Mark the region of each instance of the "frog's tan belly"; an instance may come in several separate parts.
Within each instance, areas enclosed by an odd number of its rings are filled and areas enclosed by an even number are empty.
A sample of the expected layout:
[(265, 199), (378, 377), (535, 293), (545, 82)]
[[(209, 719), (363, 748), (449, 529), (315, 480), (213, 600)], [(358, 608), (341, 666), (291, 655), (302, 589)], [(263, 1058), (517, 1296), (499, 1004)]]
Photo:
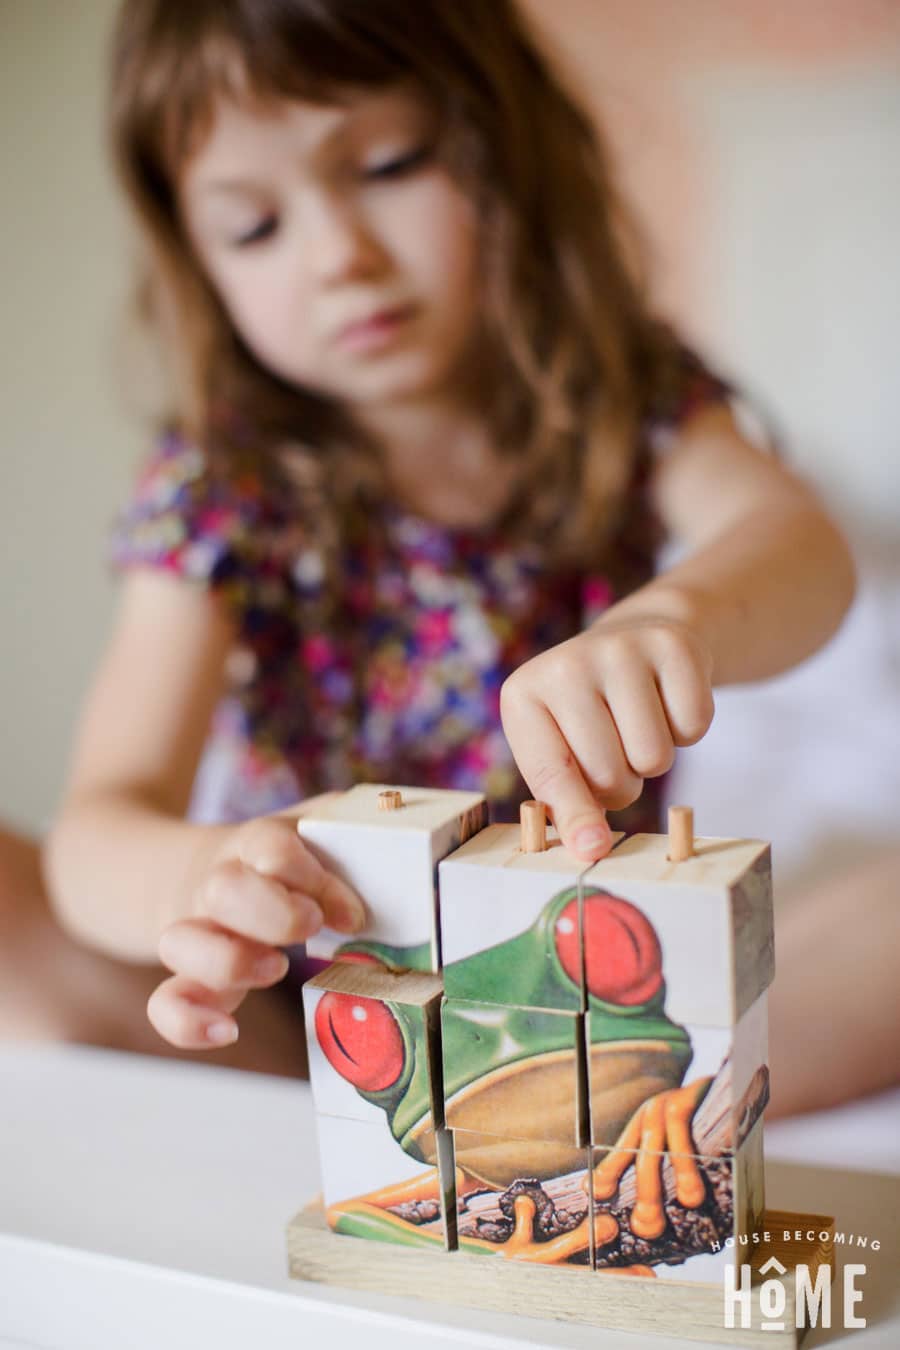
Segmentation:
[[(446, 1101), (446, 1124), (453, 1129), (457, 1164), (471, 1175), (494, 1187), (505, 1187), (520, 1177), (550, 1178), (586, 1167), (586, 1150), (578, 1145), (579, 1099), (575, 1050), (567, 1049), (536, 1056), (499, 1067), (456, 1093)], [(598, 1043), (590, 1047), (594, 1142), (613, 1144), (631, 1115), (647, 1097), (680, 1083), (684, 1064), (663, 1040)], [(428, 1161), (434, 1161), (434, 1139), (428, 1121), (410, 1133)]]
[(662, 1091), (680, 1086), (686, 1066), (685, 1056), (674, 1053), (666, 1041), (648, 1040), (644, 1041), (598, 1043), (590, 1046), (590, 1078), (592, 1138), (595, 1145), (608, 1146), (615, 1144), (631, 1116), (644, 1101)]

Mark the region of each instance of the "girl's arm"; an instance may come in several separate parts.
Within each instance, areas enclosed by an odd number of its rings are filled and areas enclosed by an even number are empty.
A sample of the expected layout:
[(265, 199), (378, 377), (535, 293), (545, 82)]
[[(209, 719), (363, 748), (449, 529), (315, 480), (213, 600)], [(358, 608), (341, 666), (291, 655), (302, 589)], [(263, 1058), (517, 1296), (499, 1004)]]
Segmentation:
[(660, 461), (651, 487), (654, 504), (668, 530), (688, 547), (687, 557), (609, 610), (584, 633), (526, 663), (507, 680), (500, 695), (504, 727), (519, 767), (534, 796), (549, 803), (565, 844), (586, 861), (602, 857), (611, 845), (604, 810), (621, 808), (637, 798), (645, 779), (668, 771), (677, 747), (692, 744), (705, 734), (713, 715), (712, 685), (761, 679), (784, 670), (809, 656), (835, 632), (853, 597), (854, 571), (847, 545), (810, 488), (741, 437), (728, 411), (709, 409), (690, 419), (675, 445)]
[(719, 685), (765, 679), (786, 670), (815, 652), (835, 633), (854, 596), (855, 570), (846, 541), (809, 486), (791, 474), (782, 464), (743, 440), (728, 410), (716, 407), (694, 416), (674, 449), (660, 459), (651, 487), (653, 502), (668, 532), (688, 546), (688, 556), (615, 607), (603, 620), (650, 614), (687, 623), (706, 645), (712, 660), (712, 684)]
[[(60, 811), (46, 844), (45, 867), (54, 906), (64, 927), (89, 944), (125, 960), (155, 962), (162, 932), (179, 932), (190, 948), (185, 964), (220, 988), (242, 979), (248, 988), (250, 964), (273, 954), (270, 947), (304, 940), (327, 912), (346, 928), (342, 906), (359, 914), (358, 900), (319, 866), (301, 843), (290, 820), (273, 816), (239, 826), (200, 826), (183, 820), (213, 710), (221, 691), (226, 656), (233, 640), (233, 630), (217, 597), (163, 574), (138, 569), (127, 576), (114, 633), (87, 698), (78, 731), (73, 764)], [(205, 938), (196, 957), (198, 933)]]
[(182, 820), (220, 686), (233, 631), (219, 605), (207, 594), (161, 574), (139, 569), (126, 576), (114, 631), (88, 693), (77, 730), (73, 761), (60, 809), (46, 844), (45, 867), (57, 916), (72, 934), (115, 957), (154, 962), (161, 929), (187, 910), (191, 890), (205, 859), (211, 857), (226, 831), (189, 824)]

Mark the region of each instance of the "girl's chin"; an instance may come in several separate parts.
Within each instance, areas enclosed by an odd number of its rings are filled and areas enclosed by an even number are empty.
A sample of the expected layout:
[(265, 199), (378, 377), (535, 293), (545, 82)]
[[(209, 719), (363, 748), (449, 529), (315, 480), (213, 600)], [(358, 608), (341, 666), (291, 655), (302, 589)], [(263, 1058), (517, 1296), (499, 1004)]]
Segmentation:
[(337, 398), (357, 407), (378, 406), (415, 402), (438, 395), (446, 386), (446, 372), (425, 367), (421, 362), (414, 364), (408, 362), (403, 365), (398, 361), (391, 369), (386, 361), (383, 369), (376, 369), (374, 365), (368, 370), (355, 372), (354, 378), (345, 381), (341, 390), (334, 393)]
[(408, 350), (385, 353), (378, 358), (358, 356), (336, 362), (319, 379), (307, 372), (283, 369), (279, 372), (281, 377), (298, 388), (355, 408), (380, 407), (413, 402), (446, 394), (450, 378), (447, 361), (435, 359), (425, 352)]

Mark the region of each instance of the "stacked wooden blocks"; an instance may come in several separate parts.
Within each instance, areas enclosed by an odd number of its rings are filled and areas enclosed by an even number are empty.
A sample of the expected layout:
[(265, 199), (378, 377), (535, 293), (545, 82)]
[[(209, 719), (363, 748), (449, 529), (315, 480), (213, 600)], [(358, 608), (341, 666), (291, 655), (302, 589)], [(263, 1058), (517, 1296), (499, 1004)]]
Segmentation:
[(532, 805), (528, 829), (487, 823), (479, 795), (372, 786), (356, 788), (297, 825), (324, 863), (352, 882), (368, 906), (371, 925), (357, 941), (324, 934), (310, 949), (336, 961), (306, 986), (305, 999), (327, 1218), (335, 1232), (550, 1267), (651, 1275), (722, 1286), (722, 1267), (741, 1250), (739, 1236), (757, 1230), (763, 1209), (762, 1114), (767, 1098), (765, 991), (773, 975), (771, 890), (768, 848), (748, 840), (689, 840), (683, 859), (673, 862), (667, 836), (639, 835), (620, 842), (602, 862), (587, 867), (544, 830), (543, 809)]
[(774, 974), (770, 859), (765, 844), (739, 840), (695, 840), (691, 857), (672, 863), (666, 836), (637, 835), (625, 841), (581, 877), (590, 1115), (594, 1202), (605, 1218), (597, 1225), (595, 1265), (599, 1270), (632, 1264), (682, 1279), (722, 1282), (723, 1266), (741, 1252), (740, 1236), (759, 1230), (764, 1207), (762, 1113), (768, 1099), (766, 990)]
[(365, 939), (355, 942), (324, 929), (307, 945), (311, 955), (336, 958), (334, 964), (304, 987), (311, 1081), (315, 1097), (324, 1194), (329, 1207), (329, 1221), (336, 1232), (450, 1248), (455, 1240), (454, 1182), (451, 1143), (445, 1129), (439, 1039), (441, 998), (437, 872), (439, 861), (485, 827), (487, 816), (484, 798), (476, 793), (360, 785), (300, 819), (297, 831), (328, 868), (347, 880), (364, 899), (370, 920)]

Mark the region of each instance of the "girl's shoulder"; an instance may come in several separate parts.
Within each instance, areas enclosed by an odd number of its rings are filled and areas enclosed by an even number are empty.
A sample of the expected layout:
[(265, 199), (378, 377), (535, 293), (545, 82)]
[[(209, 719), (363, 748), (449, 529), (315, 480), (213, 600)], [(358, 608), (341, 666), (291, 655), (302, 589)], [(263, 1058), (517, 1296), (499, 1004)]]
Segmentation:
[(237, 447), (224, 454), (199, 444), (174, 427), (164, 430), (138, 466), (129, 496), (113, 524), (110, 543), (110, 562), (117, 571), (143, 565), (167, 571), (187, 580), (222, 590), (244, 607), (263, 581), (271, 587), (288, 559), (301, 553), (305, 535), (301, 516), (282, 478), (257, 455)]
[(642, 427), (646, 445), (654, 452), (666, 450), (690, 418), (707, 406), (730, 405), (740, 394), (733, 382), (716, 370), (691, 346), (677, 338), (672, 344), (669, 359), (660, 366), (644, 407)]
[(132, 493), (126, 508), (149, 517), (163, 511), (181, 511), (187, 519), (212, 509), (214, 505), (228, 508), (230, 515), (257, 515), (275, 502), (270, 476), (250, 451), (237, 449), (228, 453), (216, 452), (202, 445), (174, 426), (163, 429), (137, 468)]

